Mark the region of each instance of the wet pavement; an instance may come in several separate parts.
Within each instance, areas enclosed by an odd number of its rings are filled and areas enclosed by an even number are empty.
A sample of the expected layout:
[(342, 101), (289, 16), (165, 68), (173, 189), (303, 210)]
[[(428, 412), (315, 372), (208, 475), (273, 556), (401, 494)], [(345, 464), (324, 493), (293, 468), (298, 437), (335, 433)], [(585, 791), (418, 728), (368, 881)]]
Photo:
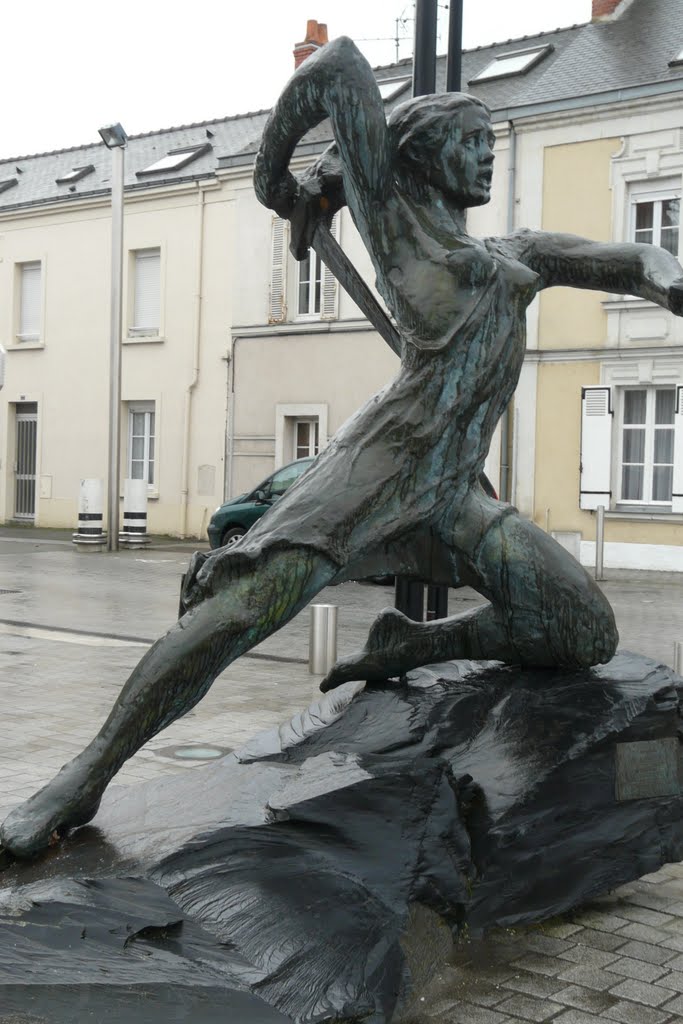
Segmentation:
[[(171, 626), (176, 618), (180, 581), (193, 546), (166, 539), (141, 552), (83, 554), (74, 550), (68, 532), (4, 528), (0, 528), (0, 806), (2, 813), (44, 783), (93, 737), (127, 676), (150, 642)], [(535, 928), (501, 932), (483, 943), (464, 940), (451, 962), (440, 965), (431, 995), (406, 1018), (415, 1024), (504, 1024), (515, 1021), (555, 1021), (564, 1024), (616, 1021), (625, 1024), (668, 1024), (683, 1020), (683, 865), (670, 865), (653, 875), (622, 887), (590, 906)], [(319, 678), (307, 673), (309, 615), (308, 610), (225, 671), (199, 706), (150, 742), (118, 773), (116, 784), (131, 784), (205, 763), (210, 750), (195, 750), (196, 759), (183, 759), (187, 748), (235, 749), (259, 730), (276, 726), (316, 698)], [(674, 641), (683, 641), (683, 577), (679, 574), (608, 570), (603, 587), (615, 610), (623, 647), (672, 665)], [(394, 601), (392, 588), (352, 583), (323, 591), (317, 601), (339, 606), (339, 655), (361, 647), (374, 614)], [(450, 591), (449, 612), (470, 608), (482, 599), (470, 590)]]

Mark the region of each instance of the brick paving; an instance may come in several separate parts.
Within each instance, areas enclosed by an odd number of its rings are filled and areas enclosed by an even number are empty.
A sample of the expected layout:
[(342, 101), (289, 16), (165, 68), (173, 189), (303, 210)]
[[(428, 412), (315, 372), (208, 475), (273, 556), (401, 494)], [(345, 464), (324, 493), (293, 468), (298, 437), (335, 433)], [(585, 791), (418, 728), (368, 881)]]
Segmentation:
[[(125, 679), (151, 641), (174, 622), (180, 577), (187, 564), (189, 546), (168, 542), (141, 553), (77, 554), (65, 535), (2, 528), (0, 532), (0, 815), (40, 786), (93, 736)], [(461, 941), (452, 960), (438, 965), (431, 989), (404, 1019), (404, 1024), (505, 1024), (552, 1021), (556, 1024), (672, 1024), (683, 1021), (683, 865), (671, 864), (558, 919), (529, 928), (502, 930), (480, 941)], [(115, 782), (125, 785), (194, 767), (173, 756), (179, 747), (198, 744), (235, 749), (260, 730), (276, 726), (316, 698), (318, 680), (307, 672), (308, 613), (303, 614), (221, 675), (200, 705), (145, 746), (121, 771)], [(624, 647), (671, 664), (674, 640), (683, 640), (683, 579), (677, 574), (610, 571), (603, 586), (614, 607)], [(393, 600), (391, 588), (355, 584), (324, 590), (318, 601), (339, 605), (339, 654), (349, 653), (361, 645), (373, 615)], [(450, 612), (466, 609), (481, 599), (470, 590), (450, 592)]]

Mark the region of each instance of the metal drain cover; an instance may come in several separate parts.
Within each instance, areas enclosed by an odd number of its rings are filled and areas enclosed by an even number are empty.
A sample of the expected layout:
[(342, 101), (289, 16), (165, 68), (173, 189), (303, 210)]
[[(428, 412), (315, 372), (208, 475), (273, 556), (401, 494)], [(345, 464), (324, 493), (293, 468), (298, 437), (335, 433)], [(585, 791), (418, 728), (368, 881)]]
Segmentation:
[(221, 747), (210, 745), (193, 744), (189, 745), (169, 746), (153, 752), (159, 756), (188, 761), (201, 761), (220, 758), (231, 752), (233, 748)]

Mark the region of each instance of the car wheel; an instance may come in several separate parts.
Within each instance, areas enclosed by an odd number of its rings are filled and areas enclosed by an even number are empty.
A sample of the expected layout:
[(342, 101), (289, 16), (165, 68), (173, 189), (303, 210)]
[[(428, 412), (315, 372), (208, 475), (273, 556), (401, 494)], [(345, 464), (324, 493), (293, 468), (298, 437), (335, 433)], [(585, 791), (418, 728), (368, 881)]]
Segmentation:
[(244, 536), (246, 531), (240, 527), (227, 528), (222, 537), (222, 546), (229, 548), (233, 546)]

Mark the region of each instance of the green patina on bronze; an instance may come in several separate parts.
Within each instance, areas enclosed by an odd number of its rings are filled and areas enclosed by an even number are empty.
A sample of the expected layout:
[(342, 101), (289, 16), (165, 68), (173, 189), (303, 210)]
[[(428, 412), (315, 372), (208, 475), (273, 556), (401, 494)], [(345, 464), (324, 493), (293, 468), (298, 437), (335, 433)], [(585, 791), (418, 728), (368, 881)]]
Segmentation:
[[(139, 662), (97, 738), (47, 786), (10, 815), (0, 831), (2, 845), (21, 857), (34, 854), (67, 828), (91, 819), (106, 785), (124, 761), (167, 724), (191, 709), (230, 662), (291, 619), (326, 585), (388, 571), (438, 583), (468, 583), (489, 600), (475, 611), (437, 622), (414, 624), (393, 610), (383, 613), (372, 627), (366, 650), (337, 664), (323, 684), (324, 690), (350, 679), (382, 679), (431, 662), (455, 658), (492, 659), (534, 667), (585, 667), (610, 660), (618, 644), (613, 614), (601, 591), (564, 549), (513, 509), (485, 495), (478, 482), (494, 429), (516, 388), (524, 357), (526, 310), (540, 289), (556, 285), (623, 292), (647, 298), (680, 315), (683, 310), (683, 270), (669, 253), (649, 245), (596, 243), (570, 235), (522, 230), (506, 237), (477, 240), (466, 233), (466, 209), (489, 202), (494, 140), (487, 109), (462, 93), (421, 97), (395, 108), (387, 125), (382, 101), (370, 67), (350, 39), (338, 38), (306, 61), (289, 82), (267, 123), (254, 171), (259, 200), (291, 223), (293, 253), (302, 259), (321, 225), (346, 204), (371, 257), (379, 290), (397, 326), (382, 336), (402, 355), (398, 375), (343, 426), (317, 460), (237, 546), (194, 558), (184, 591), (185, 615)], [(287, 169), (296, 145), (306, 132), (329, 116), (336, 142), (299, 180)]]

